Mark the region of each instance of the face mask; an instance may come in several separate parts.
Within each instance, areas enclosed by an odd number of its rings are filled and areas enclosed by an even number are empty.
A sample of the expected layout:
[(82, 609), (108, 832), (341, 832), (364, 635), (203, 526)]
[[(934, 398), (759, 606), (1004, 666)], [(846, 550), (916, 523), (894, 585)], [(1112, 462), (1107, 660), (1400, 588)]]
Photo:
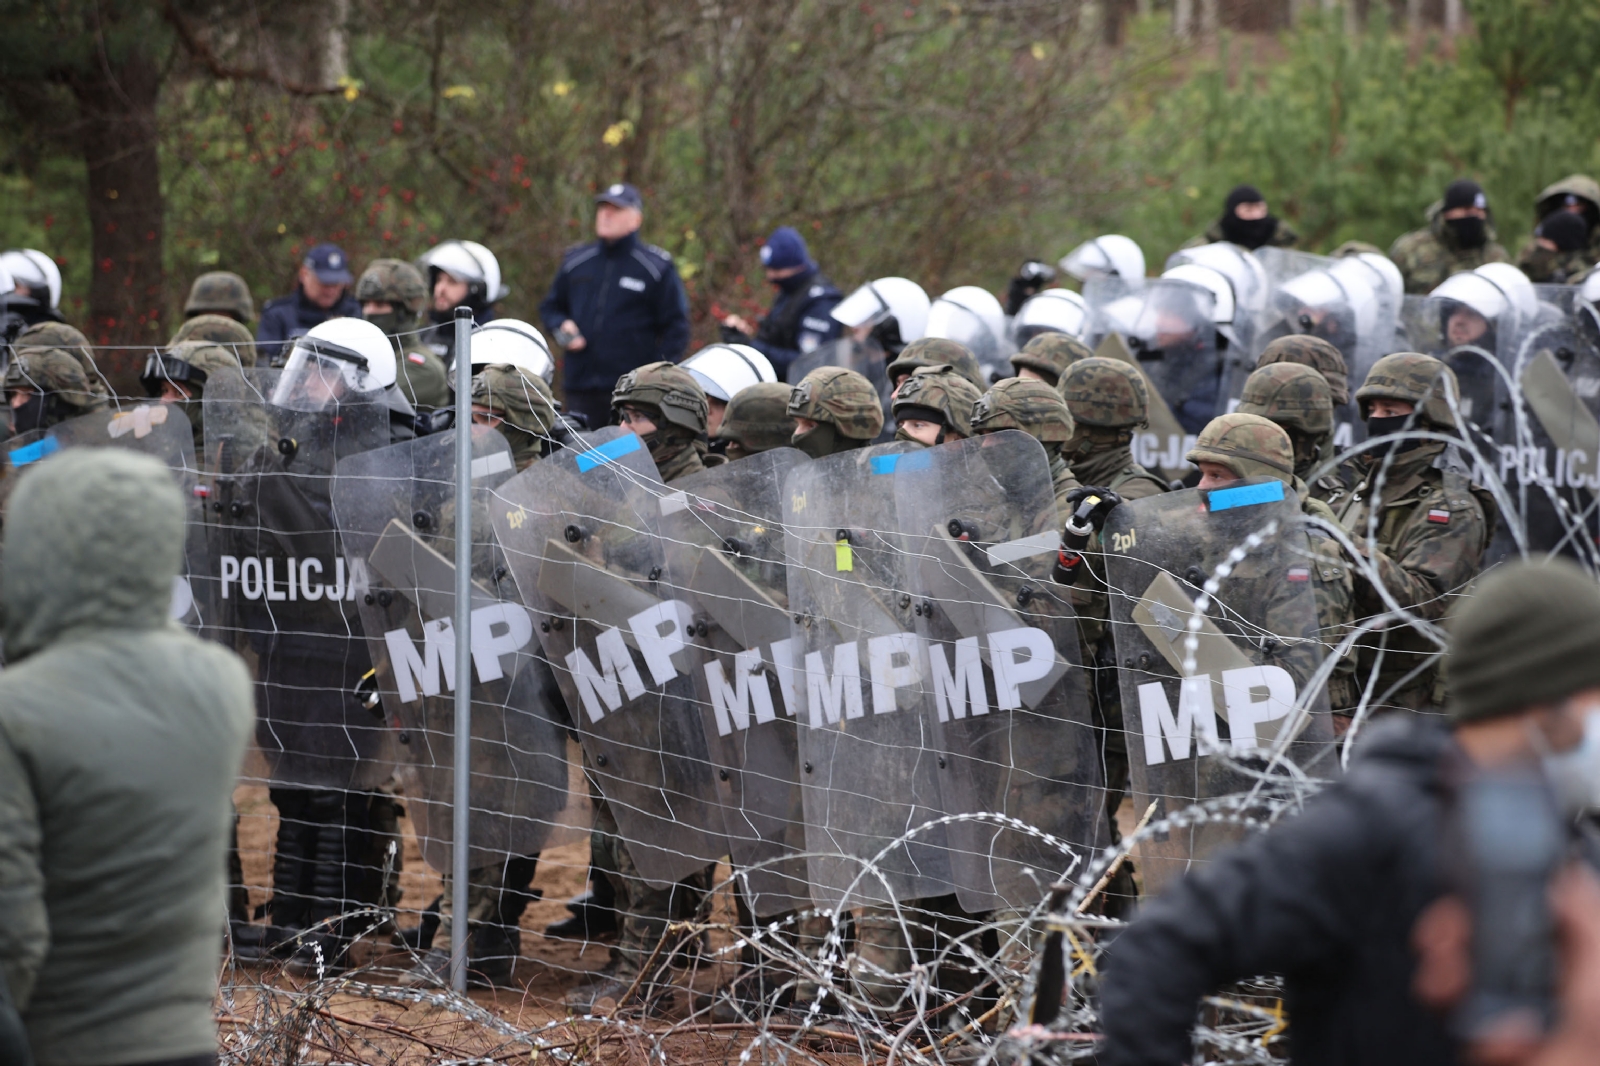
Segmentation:
[(1221, 219), (1221, 229), (1224, 239), (1252, 250), (1262, 247), (1274, 236), (1278, 220), (1272, 214), (1256, 220), (1245, 220), (1230, 212)]
[[(1414, 415), (1400, 415), (1383, 417), (1371, 416), (1366, 421), (1369, 437), (1377, 437), (1399, 432), (1405, 428), (1408, 421), (1412, 423), (1411, 428), (1418, 429), (1423, 428)], [(1366, 453), (1377, 457), (1387, 455), (1392, 451), (1397, 454), (1417, 446), (1423, 442), (1415, 438), (1397, 442), (1386, 442), (1368, 449)]]
[(836, 450), (837, 427), (831, 423), (819, 423), (816, 427), (802, 434), (795, 435), (791, 440), (792, 446), (814, 459), (825, 458)]
[(1558, 799), (1567, 810), (1574, 814), (1600, 806), (1600, 712), (1591, 712), (1585, 716), (1584, 737), (1573, 750), (1558, 754), (1543, 754), (1542, 761), (1545, 773)]
[(11, 409), (12, 428), (14, 434), (18, 435), (45, 427), (47, 399), (44, 395), (35, 393), (30, 395), (23, 405)]
[(1470, 216), (1461, 218), (1446, 220), (1454, 235), (1458, 246), (1465, 248), (1475, 248), (1482, 247), (1487, 239), (1485, 219)]

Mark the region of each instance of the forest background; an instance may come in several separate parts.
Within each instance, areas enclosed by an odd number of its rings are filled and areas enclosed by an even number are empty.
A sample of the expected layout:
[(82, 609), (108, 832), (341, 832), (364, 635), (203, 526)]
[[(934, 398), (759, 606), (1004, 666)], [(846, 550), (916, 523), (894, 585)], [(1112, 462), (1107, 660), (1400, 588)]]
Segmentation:
[(1488, 189), (1502, 241), (1514, 250), (1529, 228), (1536, 191), (1571, 171), (1600, 171), (1600, 2), (1578, 0), (1365, 0), (1352, 9), (1298, 0), (965, 0), (277, 0), (0, 0), (0, 246), (46, 249), (63, 267), (66, 315), (100, 344), (159, 345), (175, 326), (190, 279), (209, 268), (242, 273), (260, 301), (292, 289), (297, 259), (317, 241), (340, 242), (358, 266), (377, 256), (415, 257), (442, 238), (475, 238), (496, 251), (511, 291), (500, 313), (532, 319), (565, 247), (590, 238), (593, 190), (622, 179), (646, 194), (645, 238), (675, 255), (690, 295), (697, 342), (714, 339), (716, 313), (759, 311), (770, 299), (755, 258), (761, 238), (778, 223), (798, 226), (826, 271), (843, 289), (884, 273), (908, 274), (932, 293), (970, 282), (998, 291), (1024, 257), (1056, 258), (1094, 234), (1121, 231), (1141, 243), (1154, 273), (1171, 250), (1214, 220), (1228, 187), (1256, 183), (1314, 251), (1357, 238), (1383, 246), (1415, 226), (1449, 179), (1471, 174)]

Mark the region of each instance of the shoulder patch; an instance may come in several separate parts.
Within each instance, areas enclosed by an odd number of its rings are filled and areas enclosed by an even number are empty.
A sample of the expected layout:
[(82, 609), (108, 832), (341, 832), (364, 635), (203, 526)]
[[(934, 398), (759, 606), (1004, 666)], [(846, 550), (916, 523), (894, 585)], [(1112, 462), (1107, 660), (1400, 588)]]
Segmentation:
[(1426, 515), (1426, 520), (1430, 523), (1444, 525), (1449, 523), (1452, 513), (1449, 509), (1443, 508), (1431, 508)]
[(406, 358), (411, 362), (418, 365), (426, 365), (427, 361), (426, 357), (422, 354), (416, 351), (406, 352)]

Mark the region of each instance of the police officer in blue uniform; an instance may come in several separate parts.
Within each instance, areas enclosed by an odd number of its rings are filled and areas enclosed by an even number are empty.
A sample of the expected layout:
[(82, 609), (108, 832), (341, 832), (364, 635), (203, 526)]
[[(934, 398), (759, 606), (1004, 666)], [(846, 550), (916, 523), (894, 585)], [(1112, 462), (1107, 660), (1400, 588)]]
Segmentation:
[(256, 334), (258, 363), (275, 365), (279, 356), (287, 353), (289, 341), (305, 335), (314, 327), (331, 319), (345, 317), (360, 318), (360, 306), (350, 291), (354, 278), (349, 268), (348, 258), (339, 246), (327, 243), (314, 246), (302, 261), (295, 293), (269, 300), (264, 306)]
[(539, 310), (545, 327), (564, 347), (565, 410), (583, 414), (592, 428), (610, 423), (613, 385), (620, 376), (640, 366), (661, 360), (678, 361), (686, 350), (690, 334), (686, 296), (669, 252), (640, 240), (637, 233), (642, 222), (642, 200), (636, 187), (618, 182), (596, 196), (596, 241), (569, 249)]
[(804, 238), (792, 227), (779, 226), (769, 237), (759, 252), (767, 281), (779, 290), (767, 315), (755, 327), (739, 315), (729, 315), (722, 320), (722, 341), (750, 345), (765, 354), (780, 378), (784, 378), (788, 365), (800, 355), (838, 337), (841, 326), (829, 313), (841, 302), (842, 294), (812, 261)]

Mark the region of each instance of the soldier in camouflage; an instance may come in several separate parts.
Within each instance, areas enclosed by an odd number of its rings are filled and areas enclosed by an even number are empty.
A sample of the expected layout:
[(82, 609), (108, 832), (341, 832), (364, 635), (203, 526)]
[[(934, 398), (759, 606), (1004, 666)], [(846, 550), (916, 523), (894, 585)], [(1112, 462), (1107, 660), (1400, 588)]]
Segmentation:
[(948, 365), (982, 392), (989, 384), (975, 355), (965, 346), (955, 341), (943, 338), (922, 338), (907, 345), (886, 368), (888, 379), (896, 389), (916, 370), (920, 368)]
[(15, 352), (4, 379), (6, 398), (11, 414), (13, 434), (45, 429), (61, 422), (100, 409), (106, 402), (91, 391), (81, 365), (70, 352), (56, 348), (29, 347)]
[[(1481, 568), (1482, 556), (1492, 534), (1497, 510), (1488, 492), (1470, 481), (1470, 470), (1455, 446), (1441, 441), (1410, 439), (1368, 445), (1354, 464), (1359, 481), (1347, 498), (1337, 504), (1338, 518), (1358, 550), (1376, 572), (1376, 580), (1400, 607), (1428, 621), (1437, 621)], [(1373, 439), (1411, 428), (1459, 436), (1450, 398), (1460, 395), (1453, 372), (1439, 360), (1418, 352), (1389, 354), (1375, 364), (1355, 397)], [(1437, 710), (1444, 693), (1437, 687), (1439, 647), (1404, 624), (1392, 624), (1366, 638), (1359, 651), (1358, 683), (1365, 685), (1376, 668), (1373, 709)], [(1355, 574), (1356, 611), (1364, 617), (1388, 610), (1375, 585), (1358, 567)]]
[(1279, 363), (1293, 363), (1309, 367), (1319, 373), (1328, 385), (1332, 403), (1336, 406), (1347, 404), (1350, 400), (1347, 364), (1340, 350), (1327, 339), (1306, 334), (1292, 334), (1277, 339), (1267, 345), (1258, 358), (1256, 369)]
[(1586, 174), (1572, 174), (1540, 191), (1535, 203), (1535, 216), (1540, 222), (1519, 252), (1516, 265), (1535, 283), (1569, 284), (1600, 260), (1600, 184)]
[(723, 453), (730, 462), (768, 450), (789, 445), (795, 426), (787, 413), (792, 387), (783, 383), (760, 382), (740, 390), (728, 403), (714, 440), (723, 443)]
[(972, 436), (972, 411), (981, 395), (981, 391), (952, 365), (917, 368), (896, 390), (892, 400), (892, 411), (897, 423), (894, 439), (929, 446)]
[(1017, 377), (1035, 379), (1056, 388), (1067, 368), (1077, 361), (1091, 357), (1094, 353), (1081, 341), (1063, 332), (1041, 333), (1029, 340), (1022, 350), (1009, 357)]
[(676, 363), (660, 360), (628, 372), (618, 379), (613, 392), (612, 407), (619, 423), (634, 432), (646, 445), (664, 483), (669, 483), (725, 461), (723, 457), (709, 454), (705, 439), (709, 406), (704, 392), (689, 372)]
[(1073, 436), (1075, 426), (1070, 412), (1056, 389), (1042, 381), (1017, 377), (996, 383), (973, 407), (971, 425), (973, 433), (979, 435), (1010, 429), (1020, 430), (1040, 441), (1049, 459), (1054, 495), (1058, 510), (1064, 508), (1066, 495), (1079, 484), (1061, 450), (1063, 444)]
[(206, 381), (210, 375), (226, 369), (238, 370), (240, 366), (238, 359), (228, 347), (203, 340), (188, 340), (172, 345), (164, 352), (154, 353), (148, 358), (140, 380), (147, 396), (179, 407), (192, 426), (196, 456), (203, 455), (205, 445), (203, 396)]
[(884, 415), (877, 391), (868, 379), (857, 372), (832, 366), (814, 369), (791, 389), (786, 413), (795, 426), (789, 444), (815, 459), (868, 445), (882, 432)]
[(418, 331), (429, 293), (422, 275), (412, 264), (396, 259), (377, 259), (368, 266), (356, 283), (355, 297), (361, 306), (362, 318), (376, 325), (390, 338), (397, 355), (398, 383), (410, 403), (420, 411), (446, 407), (451, 403), (451, 393), (446, 368), (440, 356), (424, 343)]
[(1256, 186), (1245, 184), (1234, 187), (1226, 197), (1222, 214), (1203, 234), (1192, 237), (1182, 245), (1186, 249), (1226, 241), (1253, 251), (1264, 246), (1292, 247), (1298, 242), (1298, 235), (1288, 224), (1270, 213), (1265, 197)]
[(87, 337), (75, 327), (59, 322), (40, 322), (22, 331), (11, 344), (17, 355), (28, 349), (54, 349), (67, 352), (78, 362), (90, 394), (97, 399), (96, 408), (110, 399), (110, 391), (93, 358), (93, 349)]
[(202, 274), (192, 283), (184, 308), (185, 317), (191, 319), (201, 315), (220, 315), (242, 324), (248, 324), (256, 318), (255, 306), (247, 282), (238, 274), (226, 271), (215, 271)]
[(1486, 263), (1508, 261), (1509, 257), (1504, 247), (1497, 242), (1487, 198), (1476, 182), (1464, 179), (1450, 183), (1442, 199), (1429, 206), (1426, 213), (1427, 227), (1398, 237), (1389, 251), (1389, 257), (1399, 268), (1404, 279), (1406, 293), (1423, 294), (1430, 292), (1451, 275), (1472, 270)]
[[(1293, 446), (1295, 478), (1306, 481), (1335, 455), (1332, 394), (1326, 380), (1310, 367), (1294, 362), (1279, 362), (1259, 367), (1246, 381), (1237, 412), (1265, 417), (1285, 430)], [(1309, 489), (1312, 497), (1324, 502), (1341, 497), (1348, 488), (1336, 469), (1316, 476)]]
[(241, 367), (254, 367), (256, 363), (256, 349), (253, 334), (241, 323), (224, 315), (205, 313), (187, 319), (169, 341), (169, 348), (188, 341), (204, 341), (224, 346), (233, 352)]
[(542, 378), (521, 368), (508, 365), (489, 365), (481, 369), (471, 380), (471, 395), (474, 422), (494, 427), (508, 442), (518, 472), (522, 471), (547, 452), (549, 439), (559, 417), (553, 395)]

